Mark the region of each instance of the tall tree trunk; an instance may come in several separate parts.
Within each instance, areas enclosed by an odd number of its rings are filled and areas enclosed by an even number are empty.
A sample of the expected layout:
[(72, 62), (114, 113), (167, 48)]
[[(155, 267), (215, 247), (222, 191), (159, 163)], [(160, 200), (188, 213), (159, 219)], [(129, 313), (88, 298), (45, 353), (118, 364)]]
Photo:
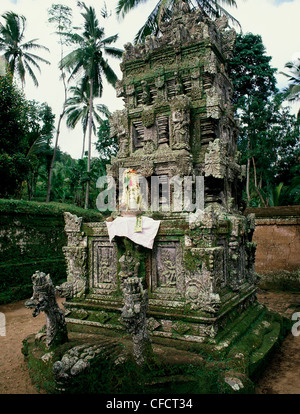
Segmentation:
[(248, 158), (247, 163), (247, 167), (246, 184), (246, 189), (248, 202), (250, 202), (250, 188), (249, 190), (250, 184), (250, 158)]
[[(61, 71), (64, 90), (64, 101), (62, 111), (59, 118), (57, 127), (55, 145), (51, 162), (49, 171), (47, 191), (46, 202), (49, 202), (50, 200), (52, 184), (52, 178), (54, 163), (56, 158), (56, 154), (58, 145), (58, 141), (60, 133), (60, 128), (62, 120), (65, 114), (67, 97), (67, 87), (64, 70), (62, 68)], [(61, 45), (61, 59), (62, 61), (63, 53), (63, 48)]]
[(56, 154), (58, 145), (58, 141), (60, 133), (60, 127), (63, 117), (65, 113), (65, 104), (64, 104), (62, 113), (60, 115), (57, 127), (55, 144), (52, 158), (49, 171), (48, 179), (47, 194), (46, 198), (46, 202), (49, 202), (50, 200), (51, 191), (52, 185), (52, 179), (54, 163), (56, 158)]
[(83, 159), (84, 158), (85, 148), (86, 133), (86, 127), (84, 131), (83, 142), (82, 154), (81, 158)]
[(260, 198), (261, 201), (264, 206), (265, 208), (266, 206), (266, 204), (258, 188), (257, 183), (257, 179), (256, 166), (254, 157), (252, 157), (253, 166), (254, 170), (254, 181), (255, 189)]
[(89, 179), (91, 156), (91, 149), (92, 129), (92, 114), (93, 94), (93, 83), (91, 79), (90, 82), (90, 87), (89, 108), (89, 132), (88, 153), (88, 157), (87, 170), (88, 180), (86, 184), (86, 189), (85, 204), (84, 208), (88, 210), (89, 202), (90, 183)]
[(28, 200), (31, 201), (31, 197), (30, 184), (30, 180), (28, 177), (27, 184), (27, 188), (28, 196)]

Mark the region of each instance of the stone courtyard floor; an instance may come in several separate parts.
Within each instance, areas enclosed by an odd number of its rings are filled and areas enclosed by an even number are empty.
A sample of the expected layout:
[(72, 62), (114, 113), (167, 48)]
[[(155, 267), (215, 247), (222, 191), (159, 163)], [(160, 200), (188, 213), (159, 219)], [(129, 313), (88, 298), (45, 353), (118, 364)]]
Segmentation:
[[(21, 351), (23, 339), (30, 334), (35, 333), (45, 324), (45, 318), (42, 313), (35, 318), (32, 317), (32, 311), (24, 306), (24, 300), (6, 305), (0, 305), (0, 312), (4, 313), (6, 320), (6, 336), (0, 336), (0, 394), (38, 394), (39, 392), (32, 384)], [(263, 375), (258, 381), (256, 389), (257, 394), (300, 394), (300, 336), (294, 336), (290, 332), (278, 352), (273, 357)], [(259, 290), (258, 295), (258, 300), (270, 309), (281, 313), (285, 315), (290, 319), (295, 312), (300, 312), (300, 293), (263, 291)]]

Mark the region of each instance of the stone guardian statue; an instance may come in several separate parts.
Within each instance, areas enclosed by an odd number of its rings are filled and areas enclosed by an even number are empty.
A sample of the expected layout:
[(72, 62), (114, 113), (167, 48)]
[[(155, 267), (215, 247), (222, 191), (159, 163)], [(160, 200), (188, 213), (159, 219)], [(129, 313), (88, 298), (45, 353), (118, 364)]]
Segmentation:
[(68, 341), (68, 337), (66, 324), (64, 314), (57, 303), (56, 298), (56, 291), (49, 274), (48, 275), (37, 270), (32, 276), (33, 288), (33, 296), (24, 304), (28, 308), (34, 309), (33, 316), (36, 317), (42, 310), (46, 316), (46, 344), (48, 348), (51, 348), (62, 344)]

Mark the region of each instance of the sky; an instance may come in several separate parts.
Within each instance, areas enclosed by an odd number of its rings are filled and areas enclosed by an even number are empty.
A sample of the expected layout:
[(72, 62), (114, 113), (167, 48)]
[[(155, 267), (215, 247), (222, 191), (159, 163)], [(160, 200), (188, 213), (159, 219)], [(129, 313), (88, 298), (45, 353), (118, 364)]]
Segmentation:
[[(280, 89), (287, 86), (287, 79), (278, 72), (287, 70), (284, 67), (286, 63), (300, 56), (300, 31), (299, 27), (300, 5), (300, 0), (236, 0), (237, 8), (231, 7), (225, 7), (241, 24), (243, 33), (249, 32), (260, 35), (266, 48), (266, 54), (272, 57), (271, 65), (278, 69), (277, 78), (277, 87)], [(65, 4), (73, 9), (73, 26), (80, 26), (82, 21), (80, 10), (77, 6), (77, 0), (0, 0), (0, 16), (7, 11), (12, 11), (26, 17), (27, 23), (25, 34), (25, 42), (36, 38), (38, 43), (48, 47), (51, 52), (38, 51), (39, 56), (51, 61), (51, 65), (41, 64), (41, 74), (36, 72), (40, 87), (36, 88), (30, 78), (26, 77), (25, 94), (27, 99), (33, 99), (39, 102), (47, 102), (55, 114), (57, 121), (62, 109), (64, 94), (63, 86), (59, 78), (58, 64), (60, 57), (60, 49), (54, 27), (48, 21), (47, 9), (54, 3)], [(102, 20), (100, 11), (104, 5), (104, 0), (85, 0), (86, 5), (94, 7), (97, 13), (100, 23), (105, 29), (106, 36), (118, 34), (120, 39), (113, 45), (122, 49), (125, 43), (133, 41), (135, 35), (144, 22), (156, 3), (156, 0), (149, 0), (131, 12), (122, 20), (116, 18), (114, 11), (119, 0), (106, 0), (107, 9), (112, 11), (112, 16), (108, 19)], [(80, 158), (82, 149), (82, 131), (80, 123), (74, 130), (68, 129), (63, 121), (59, 141), (59, 146), (61, 150), (68, 153), (74, 158)], [(124, 108), (122, 98), (116, 98), (116, 93), (112, 86), (105, 84), (103, 95), (100, 102), (108, 106), (111, 112)], [(120, 80), (121, 79), (120, 60), (110, 58), (110, 63)], [(299, 107), (299, 103), (291, 107), (291, 112), (296, 113)], [(97, 155), (96, 149), (92, 155)]]

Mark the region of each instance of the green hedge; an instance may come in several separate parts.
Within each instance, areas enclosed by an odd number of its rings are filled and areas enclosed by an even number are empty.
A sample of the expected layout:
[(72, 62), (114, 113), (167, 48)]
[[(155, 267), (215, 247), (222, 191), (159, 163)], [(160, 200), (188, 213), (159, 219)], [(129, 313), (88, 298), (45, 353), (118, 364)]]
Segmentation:
[(102, 221), (102, 215), (99, 211), (95, 210), (88, 210), (72, 205), (60, 203), (53, 202), (45, 203), (33, 201), (18, 200), (10, 199), (0, 199), (0, 215), (5, 214), (15, 214), (17, 213), (30, 215), (55, 216), (63, 216), (63, 213), (67, 211), (80, 217), (83, 217), (83, 221)]
[(1, 264), (0, 269), (1, 284), (0, 291), (0, 304), (6, 304), (11, 302), (28, 298), (32, 296), (32, 291), (33, 289), (31, 279), (32, 274), (37, 270), (41, 271), (47, 274), (49, 273), (55, 286), (60, 284), (66, 280), (66, 268), (64, 259), (50, 259), (48, 260), (40, 260), (27, 263)]
[(83, 218), (83, 222), (94, 221), (101, 221), (104, 217), (96, 210), (85, 210), (71, 205), (56, 203), (44, 203), (19, 200), (6, 200), (0, 199), (0, 303), (6, 303), (31, 297), (32, 291), (31, 275), (37, 270), (49, 273), (54, 283), (58, 284), (66, 279), (66, 267), (62, 247), (68, 242), (64, 229), (64, 222), (63, 213), (67, 211)]

